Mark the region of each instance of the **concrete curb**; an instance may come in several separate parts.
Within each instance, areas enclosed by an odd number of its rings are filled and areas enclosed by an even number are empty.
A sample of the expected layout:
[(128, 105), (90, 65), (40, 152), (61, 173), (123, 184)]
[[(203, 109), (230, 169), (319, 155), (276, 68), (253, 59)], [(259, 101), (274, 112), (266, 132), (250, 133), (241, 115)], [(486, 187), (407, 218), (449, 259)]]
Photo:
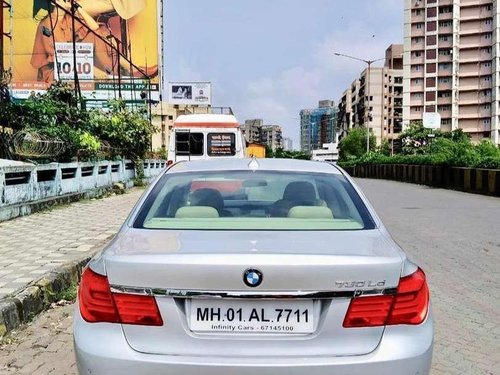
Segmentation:
[(105, 246), (113, 236), (94, 246), (85, 257), (75, 261), (67, 263), (44, 275), (40, 278), (30, 283), (22, 290), (13, 296), (0, 299), (0, 337), (1, 337), (22, 325), (29, 322), (36, 316), (50, 307), (51, 303), (56, 302), (61, 293), (73, 286), (78, 285), (81, 278), (81, 274), (83, 269), (93, 256)]

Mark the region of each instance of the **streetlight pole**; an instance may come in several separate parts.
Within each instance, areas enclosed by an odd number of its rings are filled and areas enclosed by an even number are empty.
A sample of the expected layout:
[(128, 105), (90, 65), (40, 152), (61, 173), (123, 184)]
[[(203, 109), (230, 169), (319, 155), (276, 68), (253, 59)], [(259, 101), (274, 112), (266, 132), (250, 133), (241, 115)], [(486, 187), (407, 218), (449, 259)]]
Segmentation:
[(371, 101), (370, 97), (371, 75), (371, 65), (376, 62), (383, 60), (385, 60), (385, 57), (380, 59), (372, 60), (367, 60), (352, 56), (340, 53), (335, 52), (334, 55), (336, 56), (343, 57), (363, 62), (367, 65), (367, 78), (365, 81), (366, 90), (366, 94), (367, 100), (365, 100), (364, 119), (366, 130), (366, 152), (368, 153), (370, 150), (370, 129), (369, 125), (370, 117), (370, 107)]

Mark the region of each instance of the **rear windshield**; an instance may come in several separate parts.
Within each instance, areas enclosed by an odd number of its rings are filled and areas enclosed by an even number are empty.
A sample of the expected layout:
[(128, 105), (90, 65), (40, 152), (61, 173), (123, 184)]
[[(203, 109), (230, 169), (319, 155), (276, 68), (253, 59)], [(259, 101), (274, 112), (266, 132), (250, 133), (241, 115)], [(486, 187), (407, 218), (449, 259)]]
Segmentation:
[(349, 182), (342, 175), (314, 173), (251, 171), (229, 171), (225, 172), (167, 173), (157, 183), (142, 206), (133, 227), (151, 229), (216, 230), (352, 230), (373, 229), (375, 225), (364, 204)]

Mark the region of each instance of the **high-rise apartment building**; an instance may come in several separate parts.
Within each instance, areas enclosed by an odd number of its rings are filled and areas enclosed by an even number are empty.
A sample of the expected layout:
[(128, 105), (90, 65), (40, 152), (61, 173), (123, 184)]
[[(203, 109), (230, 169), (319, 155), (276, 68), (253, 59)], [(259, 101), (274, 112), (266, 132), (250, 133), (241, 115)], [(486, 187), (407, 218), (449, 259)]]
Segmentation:
[(263, 144), (265, 144), (274, 151), (278, 149), (283, 149), (282, 134), (282, 130), (281, 126), (275, 125), (263, 125), (262, 128), (262, 137), (261, 139)]
[(335, 142), (336, 138), (337, 108), (334, 101), (328, 100), (324, 100), (319, 102), (318, 108), (314, 109), (305, 109), (300, 112), (301, 123), (300, 130), (301, 151), (310, 152), (313, 150), (322, 148), (323, 144)]
[(360, 75), (343, 94), (339, 102), (339, 107), (337, 126), (343, 136), (350, 128), (358, 126), (368, 126), (377, 139), (378, 144), (387, 139), (392, 146), (398, 138), (399, 134), (402, 130), (403, 102), (403, 45), (393, 44), (387, 48), (384, 67), (371, 67), (363, 70)]
[(423, 119), (423, 114), (427, 112), (441, 114), (441, 129), (446, 131), (461, 129), (472, 136), (475, 141), (485, 138), (491, 138), (495, 143), (500, 144), (499, 136), (500, 65), (498, 61), (500, 54), (500, 0), (405, 0), (404, 85), (404, 113), (405, 124)]
[(249, 143), (262, 143), (262, 128), (264, 123), (262, 119), (249, 119), (251, 120), (246, 120), (244, 124), (240, 127), (245, 139)]
[(282, 135), (282, 130), (281, 126), (275, 125), (264, 125), (264, 121), (261, 119), (251, 119), (245, 121), (245, 124), (241, 125), (241, 129), (245, 139), (249, 143), (253, 143), (266, 145), (274, 151), (279, 148), (283, 148)]

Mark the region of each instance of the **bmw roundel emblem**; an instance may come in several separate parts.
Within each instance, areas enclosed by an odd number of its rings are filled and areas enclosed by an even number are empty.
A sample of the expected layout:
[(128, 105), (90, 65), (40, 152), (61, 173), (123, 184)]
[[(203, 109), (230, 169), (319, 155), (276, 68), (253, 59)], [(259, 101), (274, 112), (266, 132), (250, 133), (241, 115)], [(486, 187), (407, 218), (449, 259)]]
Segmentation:
[(243, 279), (244, 283), (249, 287), (257, 287), (261, 284), (263, 280), (263, 276), (261, 272), (259, 270), (253, 269), (249, 269), (244, 272)]

